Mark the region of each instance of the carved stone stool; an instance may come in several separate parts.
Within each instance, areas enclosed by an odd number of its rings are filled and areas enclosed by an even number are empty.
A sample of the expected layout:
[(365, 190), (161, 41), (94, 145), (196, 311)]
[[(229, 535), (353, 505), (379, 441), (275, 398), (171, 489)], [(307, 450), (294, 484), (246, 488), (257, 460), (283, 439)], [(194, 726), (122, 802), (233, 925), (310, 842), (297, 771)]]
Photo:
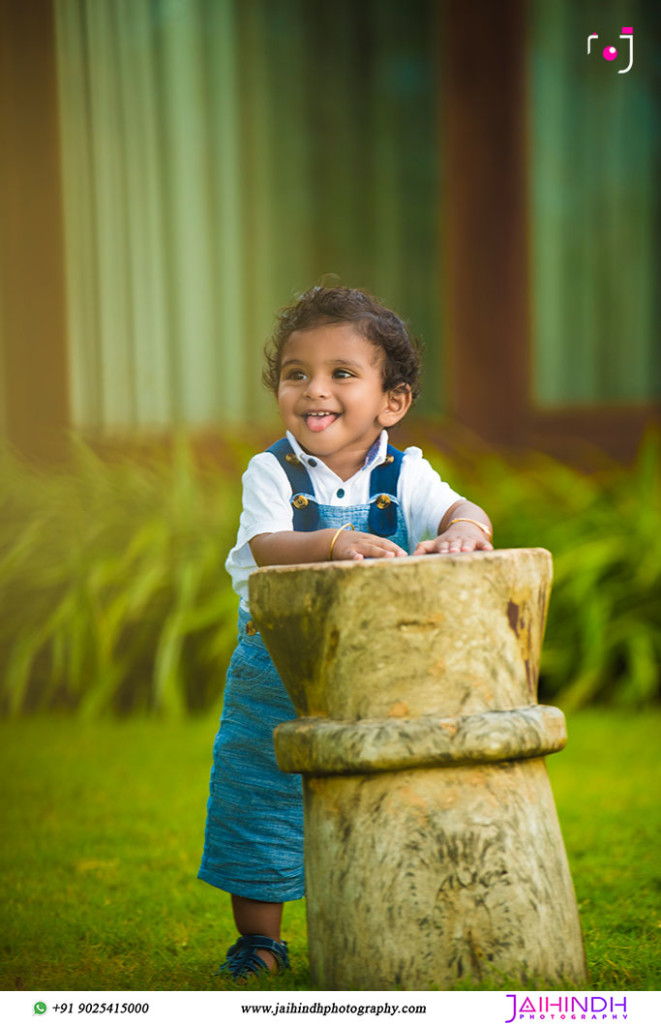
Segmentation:
[(250, 609), (300, 717), (276, 729), (276, 752), (281, 769), (304, 775), (305, 853), (310, 959), (313, 984), (329, 990), (445, 989), (468, 975), (478, 982), (494, 972), (527, 981), (583, 981), (585, 966), (576, 902), (543, 756), (562, 749), (567, 737), (562, 711), (536, 704), (538, 668), (552, 570), (550, 553), (537, 548), (438, 556), (265, 568), (250, 576)]

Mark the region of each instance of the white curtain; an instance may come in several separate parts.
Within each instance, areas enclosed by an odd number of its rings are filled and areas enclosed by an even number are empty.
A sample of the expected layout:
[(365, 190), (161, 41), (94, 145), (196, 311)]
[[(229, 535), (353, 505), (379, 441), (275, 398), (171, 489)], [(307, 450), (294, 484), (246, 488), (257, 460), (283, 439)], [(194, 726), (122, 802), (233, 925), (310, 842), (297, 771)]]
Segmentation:
[(93, 431), (151, 430), (182, 424), (201, 426), (269, 416), (273, 402), (260, 386), (261, 352), (277, 309), (326, 273), (337, 273), (345, 283), (369, 287), (409, 318), (428, 346), (428, 409), (437, 409), (440, 390), (433, 382), (439, 361), (438, 66), (435, 0), (317, 0), (57, 0), (58, 53), (65, 198), (71, 379), (75, 425)]

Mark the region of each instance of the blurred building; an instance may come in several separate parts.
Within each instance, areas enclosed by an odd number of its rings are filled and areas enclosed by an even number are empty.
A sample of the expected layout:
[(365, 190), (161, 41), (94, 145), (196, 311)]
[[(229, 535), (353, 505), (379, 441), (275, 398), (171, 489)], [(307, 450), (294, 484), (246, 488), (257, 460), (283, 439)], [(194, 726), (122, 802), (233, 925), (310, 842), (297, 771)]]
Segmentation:
[[(198, 431), (269, 419), (273, 402), (260, 386), (261, 352), (276, 310), (326, 274), (372, 289), (407, 318), (426, 345), (425, 393), (417, 415), (457, 425), (499, 445), (531, 445), (566, 454), (587, 441), (623, 457), (631, 454), (661, 399), (660, 9), (653, 0), (407, 0), (0, 0), (0, 420), (4, 434), (21, 450), (44, 458), (57, 453), (68, 426), (94, 436), (150, 436), (183, 424)], [(621, 27), (633, 27), (633, 66), (627, 72), (629, 42)], [(616, 60), (602, 58), (604, 45), (620, 47)], [(585, 43), (592, 32), (598, 37), (589, 56)]]

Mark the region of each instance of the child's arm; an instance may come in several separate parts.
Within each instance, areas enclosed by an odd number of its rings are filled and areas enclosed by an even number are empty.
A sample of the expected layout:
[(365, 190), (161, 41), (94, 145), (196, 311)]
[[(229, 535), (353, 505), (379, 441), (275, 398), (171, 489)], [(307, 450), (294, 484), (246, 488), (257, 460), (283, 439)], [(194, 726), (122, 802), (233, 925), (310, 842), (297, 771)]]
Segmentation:
[(366, 558), (389, 558), (407, 556), (407, 551), (385, 538), (347, 528), (339, 531), (334, 527), (310, 532), (284, 531), (256, 535), (249, 542), (253, 556), (258, 566), (278, 565), (343, 560), (360, 560)]
[(413, 553), (414, 555), (463, 552), (477, 550), (493, 550), (492, 537), (492, 526), (488, 516), (480, 507), (470, 502), (462, 500), (454, 503), (445, 513), (439, 525), (437, 538), (420, 542)]

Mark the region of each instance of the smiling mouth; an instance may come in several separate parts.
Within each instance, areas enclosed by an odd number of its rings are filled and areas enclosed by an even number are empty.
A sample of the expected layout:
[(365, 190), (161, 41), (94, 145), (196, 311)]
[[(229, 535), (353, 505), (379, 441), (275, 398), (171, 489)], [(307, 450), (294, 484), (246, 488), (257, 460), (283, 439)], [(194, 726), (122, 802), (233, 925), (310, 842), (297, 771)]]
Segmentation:
[(310, 413), (306, 414), (303, 417), (309, 429), (314, 432), (320, 432), (326, 429), (338, 418), (339, 414), (327, 411)]

